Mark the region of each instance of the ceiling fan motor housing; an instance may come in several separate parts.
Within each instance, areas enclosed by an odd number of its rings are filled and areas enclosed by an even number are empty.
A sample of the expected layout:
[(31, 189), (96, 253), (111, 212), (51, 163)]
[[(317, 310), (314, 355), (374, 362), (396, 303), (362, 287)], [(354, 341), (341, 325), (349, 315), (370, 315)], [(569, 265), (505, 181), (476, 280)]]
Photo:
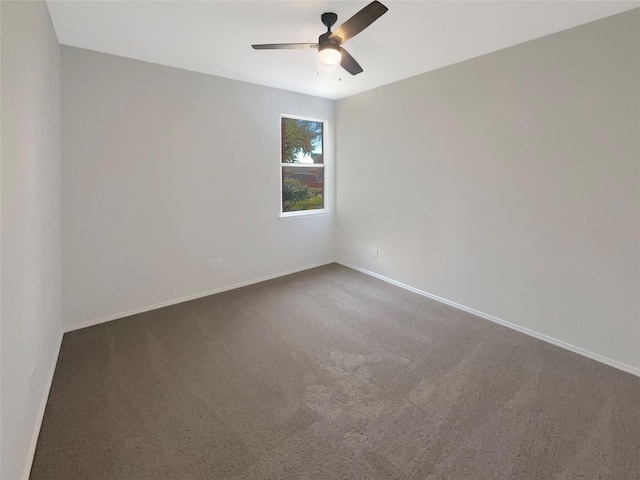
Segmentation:
[(329, 38), (331, 34), (331, 32), (327, 32), (319, 36), (318, 43), (320, 47), (321, 47), (328, 44), (334, 45), (337, 47), (339, 47), (338, 43), (334, 42), (333, 40)]

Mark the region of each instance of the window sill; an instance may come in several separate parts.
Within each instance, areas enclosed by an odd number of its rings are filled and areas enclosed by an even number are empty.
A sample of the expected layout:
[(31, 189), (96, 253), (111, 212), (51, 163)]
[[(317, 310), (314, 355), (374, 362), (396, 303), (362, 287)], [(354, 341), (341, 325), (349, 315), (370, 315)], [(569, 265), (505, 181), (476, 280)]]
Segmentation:
[(331, 214), (330, 210), (324, 209), (320, 210), (312, 210), (297, 212), (291, 212), (281, 213), (279, 216), (279, 220), (282, 221), (297, 220), (307, 218), (314, 218), (318, 217), (327, 216)]

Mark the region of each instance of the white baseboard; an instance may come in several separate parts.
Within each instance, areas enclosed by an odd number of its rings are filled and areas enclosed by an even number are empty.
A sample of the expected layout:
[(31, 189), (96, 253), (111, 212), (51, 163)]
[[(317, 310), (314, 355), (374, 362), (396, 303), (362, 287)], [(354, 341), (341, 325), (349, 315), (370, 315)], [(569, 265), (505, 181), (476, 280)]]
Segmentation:
[(231, 290), (280, 277), (329, 264), (334, 262), (331, 260), (289, 270), (239, 283), (218, 288), (159, 303), (130, 310), (78, 323), (71, 325), (65, 326), (64, 331), (68, 332), (118, 319), (145, 312), (188, 301)]
[(39, 435), (44, 417), (49, 395), (51, 388), (59, 355), (63, 338), (63, 332), (61, 330), (57, 344), (51, 363), (45, 387), (45, 390), (42, 398), (30, 444), (25, 465), (22, 476), (22, 480), (28, 480), (30, 475)]
[[(474, 309), (421, 290), (351, 264), (340, 261), (335, 261), (342, 265), (418, 294), (466, 312), (557, 346), (629, 373), (640, 377), (640, 369), (551, 337)], [(137, 314), (215, 294), (291, 274), (332, 263), (334, 261), (326, 261), (254, 279), (175, 299), (111, 315), (66, 326), (63, 331), (68, 332)]]
[(379, 279), (402, 288), (466, 312), (525, 334), (554, 345), (597, 361), (626, 372), (640, 377), (640, 369), (617, 361), (612, 359), (537, 332), (465, 306), (426, 292), (378, 274), (345, 262), (337, 261), (339, 264)]

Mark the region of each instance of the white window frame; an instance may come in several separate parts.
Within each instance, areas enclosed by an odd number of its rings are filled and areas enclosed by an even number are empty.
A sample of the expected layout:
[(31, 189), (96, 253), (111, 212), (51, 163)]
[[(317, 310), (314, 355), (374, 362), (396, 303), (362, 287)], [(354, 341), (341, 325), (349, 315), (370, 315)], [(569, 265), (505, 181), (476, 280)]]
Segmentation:
[[(328, 189), (327, 185), (328, 173), (332, 171), (328, 166), (327, 143), (328, 121), (326, 120), (286, 114), (281, 114), (279, 118), (279, 148), (280, 164), (278, 173), (279, 175), (279, 216), (280, 220), (288, 220), (324, 216), (330, 214)], [(323, 159), (322, 167), (324, 172), (323, 179), (323, 202), (324, 208), (308, 210), (285, 212), (283, 210), (282, 190), (283, 186), (283, 167), (319, 168), (317, 164), (311, 164), (291, 163), (283, 162), (282, 155), (282, 119), (284, 118), (322, 123), (323, 127), (322, 149)]]

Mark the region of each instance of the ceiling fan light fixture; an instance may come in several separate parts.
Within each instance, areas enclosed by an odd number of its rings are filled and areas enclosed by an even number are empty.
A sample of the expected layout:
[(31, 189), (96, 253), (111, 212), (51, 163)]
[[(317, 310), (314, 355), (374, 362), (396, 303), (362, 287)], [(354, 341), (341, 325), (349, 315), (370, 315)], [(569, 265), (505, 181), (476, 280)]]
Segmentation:
[(319, 46), (319, 58), (320, 62), (324, 64), (331, 65), (339, 64), (342, 59), (342, 55), (338, 46), (330, 42), (328, 42)]
[[(389, 10), (377, 0), (373, 1), (342, 24), (336, 31), (332, 32), (331, 28), (337, 20), (337, 14), (333, 12), (326, 12), (321, 15), (321, 21), (327, 27), (327, 31), (318, 37), (318, 43), (290, 43), (268, 44), (253, 44), (252, 48), (258, 50), (306, 49), (318, 49), (318, 60), (319, 64), (330, 66), (339, 65), (351, 75), (356, 75), (363, 72), (362, 68), (354, 58), (342, 47), (346, 41), (360, 33)], [(319, 65), (318, 74), (321, 69)]]

